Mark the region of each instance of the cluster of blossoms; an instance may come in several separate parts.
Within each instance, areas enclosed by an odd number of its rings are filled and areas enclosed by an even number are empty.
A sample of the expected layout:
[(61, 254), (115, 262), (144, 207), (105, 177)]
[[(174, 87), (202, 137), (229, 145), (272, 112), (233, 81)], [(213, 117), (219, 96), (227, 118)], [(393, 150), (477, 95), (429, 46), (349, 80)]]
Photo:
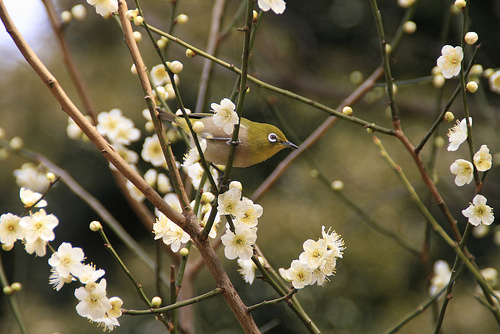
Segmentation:
[(344, 246), (344, 242), (340, 235), (329, 229), (327, 233), (324, 226), (322, 228), (322, 237), (316, 241), (309, 239), (303, 243), (303, 252), (299, 255), (298, 259), (293, 260), (289, 269), (280, 268), (279, 272), (284, 279), (291, 282), (292, 286), (296, 289), (301, 289), (306, 286), (315, 284), (323, 286), (328, 279), (328, 276), (334, 275), (336, 267), (337, 259), (343, 257)]
[[(461, 186), (471, 183), (474, 177), (474, 168), (479, 172), (486, 172), (492, 167), (492, 157), (486, 144), (482, 145), (480, 149), (474, 154), (472, 163), (464, 159), (458, 159), (454, 161), (450, 167), (450, 171), (456, 175), (455, 182), (456, 186)], [(483, 195), (477, 194), (468, 208), (462, 211), (463, 215), (468, 218), (469, 223), (475, 226), (482, 224), (489, 225), (494, 221), (494, 217), (492, 208), (486, 204), (487, 200)], [(466, 119), (457, 122), (455, 126), (449, 130), (448, 135), (450, 143), (448, 147), (448, 151), (456, 151), (462, 143), (466, 140), (468, 136)], [(469, 117), (469, 125), (472, 126), (472, 118)]]
[(218, 214), (228, 216), (231, 218), (235, 230), (231, 230), (230, 223), (226, 224), (226, 233), (220, 238), (225, 247), (224, 252), (226, 257), (231, 260), (238, 258), (244, 260), (249, 260), (253, 254), (253, 246), (257, 239), (257, 231), (258, 219), (263, 213), (263, 209), (259, 204), (254, 204), (252, 200), (242, 196), (242, 187), (240, 182), (234, 181), (229, 185), (229, 190), (218, 196)]
[[(158, 99), (160, 98), (165, 101), (174, 99), (176, 98), (172, 83), (170, 77), (163, 64), (158, 64), (152, 68), (150, 72), (153, 84), (155, 85), (155, 91), (154, 93)], [(178, 73), (182, 70), (183, 66), (181, 62), (177, 61), (169, 62), (168, 61), (167, 65), (172, 72)], [(176, 74), (174, 74), (174, 80), (176, 85), (180, 84), (179, 83), (179, 76)]]
[[(155, 235), (155, 240), (161, 238), (166, 245), (170, 245), (172, 252), (178, 252), (181, 248), (182, 244), (186, 243), (190, 240), (190, 236), (176, 224), (159, 211), (155, 211), (157, 218), (153, 226), (153, 232)], [(203, 227), (205, 226), (209, 218), (212, 207), (211, 203), (215, 200), (215, 196), (209, 192), (204, 192), (201, 197), (200, 203), (197, 214)], [(164, 198), (166, 203), (179, 212), (182, 212), (180, 204), (176, 194), (174, 193), (169, 193)], [(220, 219), (217, 214), (208, 237), (215, 238), (217, 234), (217, 229)], [(190, 207), (194, 207), (195, 203), (193, 200)]]
[[(83, 250), (79, 247), (75, 247), (64, 241), (48, 260), (51, 270), (49, 282), (58, 292), (66, 284), (78, 280), (84, 285), (76, 289), (74, 294), (79, 301), (75, 309), (79, 315), (99, 324), (110, 330), (119, 325), (117, 318), (121, 315), (122, 300), (118, 297), (106, 298), (106, 280), (101, 278), (105, 273), (103, 269), (96, 270), (95, 265), (82, 263), (85, 257)], [(20, 193), (21, 200), (29, 211), (29, 215), (21, 217), (11, 213), (5, 213), (0, 216), (0, 241), (3, 250), (8, 251), (12, 249), (16, 241), (20, 240), (24, 243), (26, 252), (41, 257), (45, 256), (48, 243), (55, 239), (54, 229), (60, 222), (54, 214), (47, 214), (43, 208), (47, 206), (47, 201), (42, 198), (42, 194), (22, 187)]]
[[(454, 47), (450, 45), (444, 45), (441, 50), (441, 55), (436, 62), (437, 66), (432, 70), (433, 80), (433, 85), (437, 88), (443, 87), (446, 78), (447, 79), (453, 78), (459, 74), (461, 70), (464, 53), (462, 47), (458, 46)], [(495, 93), (500, 94), (500, 70), (495, 71), (494, 69), (490, 68), (483, 71), (483, 67), (479, 64), (474, 64), (469, 72), (471, 79), (466, 86), (467, 92), (472, 93), (478, 90), (479, 78), (481, 75), (488, 79), (490, 90)], [(478, 41), (479, 37), (477, 33), (472, 31), (465, 33), (464, 40), (467, 44), (472, 45)], [(455, 4), (459, 9), (463, 10), (465, 7), (465, 1), (459, 0), (460, 5)]]

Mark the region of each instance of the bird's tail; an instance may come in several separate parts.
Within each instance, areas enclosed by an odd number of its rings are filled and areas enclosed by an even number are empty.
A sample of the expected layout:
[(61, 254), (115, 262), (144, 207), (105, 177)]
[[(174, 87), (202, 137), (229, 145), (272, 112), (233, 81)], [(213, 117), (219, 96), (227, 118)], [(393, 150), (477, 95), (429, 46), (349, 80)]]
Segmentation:
[(174, 122), (176, 116), (173, 114), (160, 108), (156, 108), (159, 114), (159, 118), (162, 120), (169, 122)]

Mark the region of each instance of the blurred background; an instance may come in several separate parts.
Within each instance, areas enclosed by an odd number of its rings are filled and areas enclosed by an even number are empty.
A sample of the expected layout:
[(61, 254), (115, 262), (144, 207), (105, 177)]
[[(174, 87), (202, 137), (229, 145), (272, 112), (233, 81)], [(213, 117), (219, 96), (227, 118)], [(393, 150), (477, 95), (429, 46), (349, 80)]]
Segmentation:
[[(379, 156), (371, 135), (361, 126), (342, 120), (289, 168), (272, 190), (256, 202), (264, 207), (264, 214), (259, 220), (258, 243), (273, 266), (286, 268), (301, 253), (304, 240), (321, 238), (321, 226), (331, 227), (343, 236), (346, 246), (344, 258), (338, 261), (337, 273), (324, 287), (308, 286), (297, 294), (314, 322), (326, 333), (381, 333), (426, 299), (433, 261), (441, 258), (452, 265), (455, 253), (436, 236), (432, 234), (429, 262), (425, 262), (372, 229), (325, 185), (309, 173), (313, 167), (330, 179), (344, 181), (344, 194), (380, 223), (420, 249), (424, 240), (425, 222), (392, 171)], [(289, 1), (284, 15), (264, 14), (252, 53), (250, 73), (265, 81), (334, 108), (360, 84), (351, 73), (358, 71), (366, 79), (381, 62), (379, 42), (370, 2), (358, 0)], [(151, 231), (141, 225), (116, 186), (107, 163), (91, 143), (67, 139), (67, 117), (48, 90), (16, 50), (3, 28), (0, 35), (0, 58), (2, 62), (0, 80), (0, 125), (6, 132), (6, 140), (16, 136), (23, 138), (27, 149), (41, 153), (73, 176), (87, 191), (100, 200), (145, 249), (154, 254), (155, 248)], [(86, 2), (56, 1), (58, 14), (82, 2), (89, 12), (83, 21), (72, 20), (65, 29), (68, 43), (98, 112), (118, 108), (142, 130), (142, 139), (152, 135), (143, 128), (146, 122), (141, 113), (146, 107), (138, 78), (130, 72), (132, 61), (119, 26), (113, 19), (105, 20)], [(392, 60), (392, 72), (398, 86), (396, 99), (405, 133), (417, 145), (435, 120), (437, 93), (430, 75), (443, 44), (459, 45), (462, 31), (462, 15), (448, 15), (452, 1), (421, 0), (413, 18), (418, 28), (414, 34), (404, 36)], [(30, 257), (19, 242), (12, 251), (1, 254), (9, 280), (22, 282), (24, 289), (18, 296), (29, 331), (33, 333), (98, 333), (102, 330), (75, 313), (74, 286), (66, 286), (58, 293), (48, 285), (49, 268), (46, 258)], [(98, 215), (61, 183), (47, 194), (48, 210), (59, 218), (54, 246), (66, 241), (83, 248), (88, 261), (106, 270), (109, 296), (120, 295), (126, 308), (144, 309), (127, 279), (104, 247), (100, 238), (87, 227)], [(324, 112), (251, 84), (245, 102), (244, 117), (277, 125), (298, 145), (328, 117)], [(41, 2), (33, 1), (13, 18), (37, 53), (78, 107), (82, 106), (61, 59), (61, 53)], [(475, 283), (469, 272), (464, 274), (456, 285), (443, 327), (445, 333), (498, 333), (498, 325), (491, 313), (474, 299)], [(470, 30), (478, 33), (481, 47), (476, 61), (485, 69), (500, 67), (500, 1), (472, 2), (469, 14)], [(492, 154), (499, 150), (499, 96), (490, 91), (487, 80), (481, 76), (478, 93), (468, 95), (476, 148), (486, 143)], [(474, 195), (474, 185), (457, 188), (448, 166), (458, 158), (469, 159), (465, 146), (451, 153), (443, 145), (437, 153), (435, 180), (462, 232), (467, 221), (461, 214)], [(211, 18), (212, 1), (180, 0), (175, 11), (189, 15), (189, 22), (174, 28), (174, 35), (205, 50)], [(195, 305), (196, 330), (200, 333), (237, 333), (242, 331), (221, 296)], [(377, 134), (436, 218), (450, 232), (441, 212), (431, 199), (412, 160), (399, 141), (393, 137)], [(184, 63), (179, 86), (185, 106), (194, 111), (203, 57), (186, 58), (184, 48), (170, 42), (167, 58)], [(23, 209), (13, 171), (29, 160), (14, 154), (0, 161), (0, 213), (21, 213)], [(260, 309), (252, 313), (258, 325), (271, 327), (268, 333), (303, 333), (307, 331), (285, 304)], [(353, 106), (356, 116), (386, 127), (392, 127), (382, 83)], [(226, 260), (219, 248), (222, 261), (246, 305), (278, 297), (267, 284), (258, 279), (250, 286), (237, 273), (237, 262)], [(233, 170), (232, 178), (243, 183), (243, 194), (248, 198), (290, 151), (284, 150), (269, 160), (249, 168)], [(480, 268), (500, 268), (499, 246), (494, 243), (496, 222), (482, 238), (471, 237), (468, 245)], [(150, 297), (155, 295), (154, 274), (109, 232), (112, 242)], [(231, 95), (237, 75), (215, 65), (206, 106)], [(167, 31), (172, 9), (170, 1), (141, 1), (147, 22)], [(151, 317), (122, 317), (117, 333), (163, 333), (166, 329)], [(242, 34), (233, 29), (219, 47), (218, 57), (238, 67), (241, 61)], [(393, 0), (378, 1), (389, 42), (406, 11)], [(492, 208), (498, 208), (500, 202), (498, 166), (491, 169), (482, 190)], [(402, 329), (400, 333), (427, 333), (433, 331), (435, 310), (430, 309)], [(18, 333), (17, 325), (4, 297), (0, 297), (0, 333)], [(142, 28), (133, 27), (144, 34), (140, 48), (148, 68), (161, 63)], [(198, 295), (216, 287), (209, 273), (204, 268), (195, 283)], [(222, 26), (226, 27), (239, 7), (240, 1), (228, 0)], [(444, 86), (442, 105), (449, 99), (459, 80), (448, 80)], [(460, 97), (451, 108), (458, 120), (464, 118)], [(431, 141), (421, 153), (426, 164), (431, 157)], [(142, 173), (152, 166), (142, 160), (137, 166)], [(180, 160), (186, 148), (181, 143), (175, 148)], [(449, 124), (443, 123), (438, 131), (445, 138)], [(8, 10), (16, 11), (15, 1), (5, 1)], [(449, 28), (443, 41), (443, 25), (449, 16)], [(417, 84), (406, 85), (404, 81), (426, 77)], [(274, 116), (270, 106), (286, 121), (284, 125)], [(142, 140), (130, 147), (140, 153)], [(474, 47), (465, 48), (467, 63)], [(171, 108), (177, 109), (175, 101), (168, 102)], [(128, 1), (129, 8), (135, 8), (133, 1)], [(235, 26), (244, 25), (241, 18)]]

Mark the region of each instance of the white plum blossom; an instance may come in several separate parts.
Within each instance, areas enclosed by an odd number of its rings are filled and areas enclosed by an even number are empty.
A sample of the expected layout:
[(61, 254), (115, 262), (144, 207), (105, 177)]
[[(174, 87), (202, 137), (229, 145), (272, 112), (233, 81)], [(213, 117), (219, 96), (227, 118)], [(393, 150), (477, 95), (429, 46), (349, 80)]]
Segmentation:
[[(189, 167), (196, 163), (201, 159), (200, 156), (199, 152), (196, 146), (195, 147), (193, 142), (193, 146), (189, 151), (184, 157), (184, 161), (182, 165), (184, 167)], [(200, 147), (203, 153), (206, 151), (207, 145), (207, 141), (206, 139), (202, 139), (199, 141)]]
[(238, 259), (238, 264), (240, 267), (238, 271), (243, 277), (244, 281), (247, 283), (252, 284), (255, 278), (255, 271), (257, 267), (251, 259), (248, 260)]
[(224, 246), (225, 246), (224, 251), (226, 257), (230, 260), (238, 258), (245, 260), (249, 260), (253, 254), (253, 245), (257, 239), (257, 228), (251, 228), (244, 224), (235, 224), (235, 229), (234, 234), (228, 227), (225, 234), (220, 238)]
[(161, 167), (166, 165), (165, 159), (163, 153), (157, 134), (154, 135), (145, 139), (141, 153), (141, 157), (142, 157), (144, 161), (149, 162), (156, 167)]
[(13, 173), (16, 178), (16, 182), (19, 187), (24, 187), (38, 192), (42, 192), (48, 187), (49, 183), (45, 172), (42, 167), (37, 167), (31, 163), (24, 163), (20, 169), (16, 169)]
[(127, 180), (126, 185), (127, 188), (131, 197), (135, 199), (136, 201), (140, 202), (144, 201), (146, 197), (145, 196), (130, 180)]
[(170, 78), (163, 64), (158, 64), (160, 65), (153, 66), (150, 72), (153, 83), (156, 86), (161, 86), (170, 83)]
[(52, 254), (48, 261), (49, 265), (50, 265), (59, 273), (61, 277), (68, 277), (70, 274), (77, 277), (80, 275), (83, 269), (83, 261), (85, 256), (83, 251), (81, 248), (72, 246), (71, 243), (63, 242), (59, 247), (57, 251)]
[(245, 197), (244, 196), (238, 204), (237, 203), (236, 215), (235, 215), (238, 222), (243, 223), (251, 227), (257, 226), (258, 222), (258, 218), (260, 218), (263, 213), (263, 209), (261, 205), (256, 204), (251, 200)]
[(308, 265), (298, 260), (293, 260), (291, 263), (291, 268), (287, 269), (280, 268), (279, 271), (281, 275), (285, 280), (290, 281), (295, 289), (301, 289), (308, 285), (312, 283), (313, 276), (310, 269)]
[[(204, 170), (200, 163), (196, 163), (191, 166), (187, 167), (187, 173), (190, 178), (194, 188), (198, 190), (200, 188), (200, 185), (204, 172)], [(217, 185), (218, 181), (218, 177), (217, 170), (211, 167), (210, 170), (213, 178)], [(201, 186), (204, 190), (206, 190), (210, 188), (210, 184), (208, 180), (207, 180), (204, 185)]]
[(489, 82), (489, 86), (491, 91), (496, 93), (499, 94), (500, 94), (500, 70), (497, 70), (490, 76), (488, 80)]
[(0, 216), (0, 244), (7, 245), (10, 249), (17, 240), (23, 239), (24, 235), (24, 229), (20, 226), (19, 222), (21, 218), (18, 216), (11, 213), (7, 213)]
[(270, 10), (270, 9), (276, 14), (281, 14), (285, 11), (286, 7), (286, 4), (284, 0), (258, 0), (258, 5), (261, 10), (266, 11)]
[[(466, 119), (465, 118), (460, 121), (457, 120), (456, 125), (451, 128), (450, 128), (448, 133), (449, 141), (449, 145), (447, 149), (449, 151), (456, 151), (462, 143), (466, 140), (468, 136)], [(469, 117), (469, 122), (472, 127), (472, 119), (473, 118)]]
[(332, 251), (328, 251), (326, 242), (323, 238), (316, 241), (309, 239), (303, 243), (303, 247), (304, 251), (299, 256), (299, 260), (303, 263), (307, 264), (311, 268), (315, 269), (316, 268), (323, 267), (326, 261), (326, 258), (331, 255)]
[(477, 227), (479, 224), (490, 225), (494, 220), (493, 210), (490, 206), (486, 205), (487, 199), (483, 195), (477, 194), (468, 208), (462, 211), (463, 215), (468, 218), (469, 223)]
[(92, 264), (85, 264), (82, 269), (79, 275), (78, 276), (79, 281), (83, 284), (87, 284), (91, 282), (95, 282), (105, 274), (105, 270), (101, 269), (96, 270), (96, 266)]
[(20, 226), (24, 229), (25, 233), (26, 247), (26, 251), (30, 254), (36, 251), (37, 256), (45, 256), (45, 248), (46, 242), (55, 240), (55, 235), (53, 230), (59, 223), (57, 217), (51, 214), (47, 215), (45, 210), (41, 209), (40, 211), (33, 213), (28, 216), (22, 217), (19, 222)]
[(473, 174), (474, 168), (471, 162), (463, 159), (457, 159), (450, 167), (450, 172), (456, 175), (455, 182), (456, 186), (462, 186), (470, 183), (473, 179)]
[[(155, 235), (155, 240), (156, 240), (161, 238), (166, 245), (170, 245), (173, 252), (178, 252), (182, 244), (187, 242), (191, 239), (188, 233), (187, 233), (181, 228), (176, 224), (166, 217), (162, 212), (156, 211), (157, 219), (153, 226), (153, 231)], [(182, 213), (182, 209), (176, 194), (170, 193), (165, 196), (165, 202), (177, 211)]]
[(107, 112), (99, 112), (98, 119), (97, 129), (100, 134), (109, 138), (112, 143), (116, 144), (129, 145), (139, 139), (141, 134), (139, 130), (134, 127), (133, 121), (123, 115), (120, 109), (115, 108)]
[(112, 307), (106, 295), (106, 279), (101, 279), (99, 283), (91, 282), (82, 287), (76, 289), (74, 293), (75, 297), (80, 301), (76, 307), (76, 310), (79, 315), (95, 321), (106, 317), (106, 313), (113, 308)]
[(333, 251), (333, 255), (338, 258), (342, 258), (343, 256), (343, 252), (345, 248), (344, 245), (344, 241), (340, 235), (336, 232), (330, 228), (328, 231), (325, 231), (325, 226), (322, 226), (322, 238), (326, 241), (327, 247), (328, 250), (332, 250)]
[(441, 56), (437, 60), (437, 66), (442, 70), (442, 74), (444, 78), (449, 79), (453, 77), (458, 75), (461, 69), (461, 63), (463, 59), (463, 49), (459, 46), (453, 47), (450, 45), (445, 45), (441, 50)]
[(436, 295), (436, 294), (448, 284), (452, 274), (450, 270), (449, 266), (445, 261), (441, 260), (437, 260), (434, 264), (434, 275), (431, 280), (431, 283), (429, 289), (429, 295), (432, 296)]
[[(116, 144), (116, 143), (112, 145), (115, 150), (128, 164), (133, 165), (137, 164), (139, 160), (139, 156), (137, 152), (134, 151), (129, 149), (123, 145), (121, 144)], [(110, 163), (110, 167), (116, 169), (113, 164)]]
[(87, 3), (95, 7), (97, 13), (104, 17), (108, 17), (112, 15), (116, 12), (118, 11), (118, 1), (116, 0), (87, 0)]
[(236, 106), (229, 98), (225, 98), (221, 100), (220, 104), (214, 103), (211, 104), (211, 108), (215, 113), (212, 117), (214, 124), (220, 128), (222, 128), (226, 134), (232, 134), (235, 124), (238, 124), (239, 120), (238, 114), (235, 112)]
[(482, 145), (479, 151), (475, 153), (473, 157), (474, 165), (476, 166), (477, 170), (482, 172), (486, 171), (490, 169), (492, 165), (492, 155), (488, 152), (490, 152), (487, 145)]
[(237, 216), (243, 214), (245, 207), (240, 206), (239, 204), (241, 200), (241, 190), (237, 188), (233, 188), (218, 196), (218, 211), (220, 215), (230, 215)]
[(47, 201), (43, 199), (39, 200), (42, 198), (42, 194), (39, 193), (23, 187), (20, 190), (20, 197), (21, 201), (25, 204), (26, 207), (31, 207), (36, 203), (37, 203), (35, 207), (40, 208), (46, 207), (47, 205)]
[(55, 290), (58, 291), (66, 284), (70, 283), (76, 279), (71, 275), (69, 273), (67, 276), (63, 277), (56, 268), (52, 267), (51, 270), (51, 274), (49, 277), (49, 284), (52, 285)]

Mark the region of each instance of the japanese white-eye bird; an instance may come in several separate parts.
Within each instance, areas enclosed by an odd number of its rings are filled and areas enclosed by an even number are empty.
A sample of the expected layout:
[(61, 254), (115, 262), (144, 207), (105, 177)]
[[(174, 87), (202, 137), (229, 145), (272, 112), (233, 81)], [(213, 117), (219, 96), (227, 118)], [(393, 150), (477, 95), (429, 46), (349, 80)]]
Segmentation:
[[(282, 131), (272, 124), (254, 122), (245, 118), (241, 118), (239, 133), (238, 137), (239, 141), (236, 148), (233, 163), (233, 167), (248, 167), (266, 160), (285, 148), (289, 148), (298, 149), (298, 146), (287, 140)], [(198, 121), (203, 123), (203, 130), (198, 133), (199, 138), (206, 139), (207, 145), (204, 155), (207, 161), (214, 163), (224, 165), (227, 161), (231, 145), (231, 135), (228, 135), (222, 128), (213, 123), (212, 113), (197, 113), (187, 115), (192, 125)], [(191, 137), (191, 134), (186, 119), (182, 116), (178, 116), (162, 110), (158, 108), (160, 119), (177, 124), (180, 127)]]

